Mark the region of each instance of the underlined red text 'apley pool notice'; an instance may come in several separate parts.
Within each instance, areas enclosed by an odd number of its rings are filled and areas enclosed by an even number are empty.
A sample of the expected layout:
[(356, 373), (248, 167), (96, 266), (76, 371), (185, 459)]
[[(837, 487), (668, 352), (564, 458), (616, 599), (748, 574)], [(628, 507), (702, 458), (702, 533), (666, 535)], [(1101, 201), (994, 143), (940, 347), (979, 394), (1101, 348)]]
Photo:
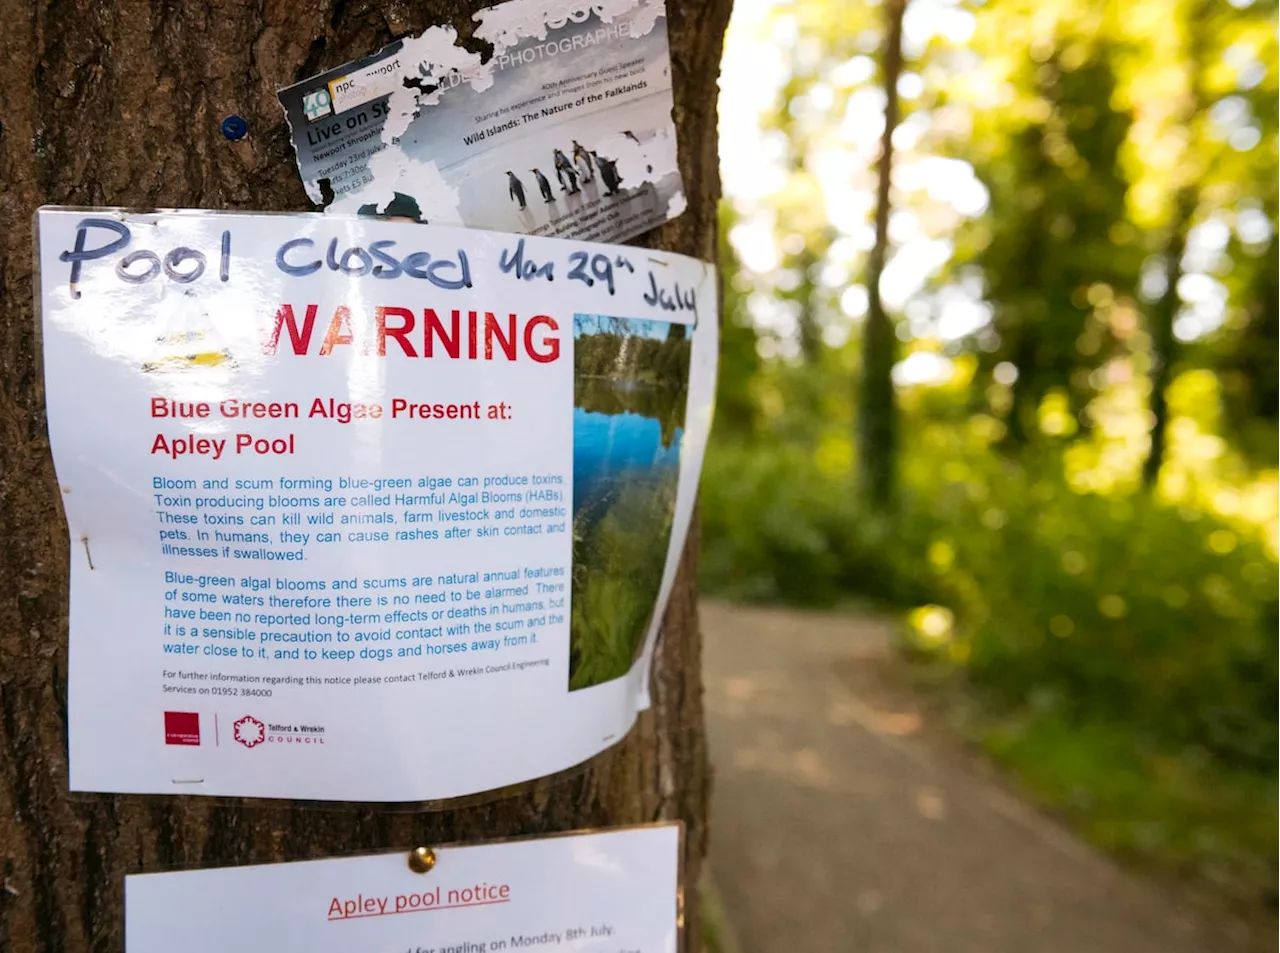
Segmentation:
[(423, 874), (410, 869), (405, 853), (295, 863), (129, 876), (126, 880), (126, 953), (157, 953), (180, 949), (192, 953), (283, 951), (482, 953), (526, 949), (546, 953), (571, 950), (577, 953), (673, 953), (677, 950), (680, 826), (665, 824), (627, 829), (437, 850), (435, 867)]

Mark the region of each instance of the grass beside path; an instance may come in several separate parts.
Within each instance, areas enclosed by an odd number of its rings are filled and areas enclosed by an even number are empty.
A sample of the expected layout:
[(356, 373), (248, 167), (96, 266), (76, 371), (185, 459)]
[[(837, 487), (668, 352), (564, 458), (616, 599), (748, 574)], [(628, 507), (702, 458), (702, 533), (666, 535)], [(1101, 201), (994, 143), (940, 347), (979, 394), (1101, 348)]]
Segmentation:
[(1276, 777), (1226, 768), (1191, 749), (1179, 752), (1162, 749), (1136, 727), (1125, 723), (1072, 720), (1053, 709), (998, 709), (964, 686), (957, 672), (916, 660), (907, 667), (912, 683), (945, 709), (951, 725), (1019, 779), (1039, 805), (1066, 819), (1088, 842), (1152, 873), (1172, 875), (1213, 904), (1248, 917), (1275, 916), (1277, 904), (1277, 840), (1280, 835)]
[(700, 886), (701, 905), (700, 937), (702, 953), (741, 953), (741, 947), (713, 879), (709, 875), (704, 877)]
[(1277, 793), (1275, 779), (1213, 766), (1191, 753), (1172, 753), (1153, 750), (1126, 725), (1070, 723), (1051, 715), (1032, 715), (994, 722), (981, 730), (980, 741), (996, 760), (1020, 776), (1043, 804), (1067, 817), (1093, 844), (1126, 858), (1172, 871), (1234, 904), (1276, 910)]

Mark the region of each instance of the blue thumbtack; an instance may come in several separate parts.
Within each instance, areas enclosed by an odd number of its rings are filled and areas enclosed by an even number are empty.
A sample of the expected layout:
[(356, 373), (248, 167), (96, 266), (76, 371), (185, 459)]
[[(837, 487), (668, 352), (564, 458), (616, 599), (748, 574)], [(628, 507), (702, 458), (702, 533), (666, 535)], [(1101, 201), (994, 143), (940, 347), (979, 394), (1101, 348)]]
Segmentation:
[(232, 141), (236, 141), (242, 139), (246, 136), (248, 129), (247, 122), (242, 116), (233, 114), (225, 118), (221, 124), (221, 130), (225, 138)]

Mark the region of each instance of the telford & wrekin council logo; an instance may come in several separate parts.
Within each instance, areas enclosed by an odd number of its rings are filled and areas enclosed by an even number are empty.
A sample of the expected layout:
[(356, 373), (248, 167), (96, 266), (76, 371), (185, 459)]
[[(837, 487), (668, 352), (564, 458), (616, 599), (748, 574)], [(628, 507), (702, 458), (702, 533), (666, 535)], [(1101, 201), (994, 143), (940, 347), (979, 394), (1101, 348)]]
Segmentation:
[(233, 722), (233, 735), (235, 740), (247, 748), (254, 748), (262, 744), (275, 745), (283, 744), (294, 745), (325, 745), (325, 727), (319, 724), (265, 723), (251, 715), (246, 715)]
[(248, 748), (252, 748), (263, 743), (266, 739), (266, 727), (264, 723), (251, 715), (247, 715), (233, 722), (234, 736), (235, 740)]

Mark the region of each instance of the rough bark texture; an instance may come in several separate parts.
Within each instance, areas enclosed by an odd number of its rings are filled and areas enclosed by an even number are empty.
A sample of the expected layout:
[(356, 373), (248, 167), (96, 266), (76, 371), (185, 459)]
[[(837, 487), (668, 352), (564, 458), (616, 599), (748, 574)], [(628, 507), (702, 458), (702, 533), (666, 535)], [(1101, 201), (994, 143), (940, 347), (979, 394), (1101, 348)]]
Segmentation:
[[(261, 0), (257, 2), (0, 0), (0, 261), (0, 541), (0, 916), (0, 952), (122, 950), (123, 878), (127, 872), (311, 858), (360, 851), (677, 818), (687, 822), (687, 935), (696, 947), (698, 912), (695, 885), (705, 848), (708, 775), (703, 725), (692, 534), (667, 615), (654, 673), (653, 706), (625, 741), (596, 758), (579, 774), (540, 789), (457, 810), (426, 813), (381, 806), (67, 794), (66, 715), (68, 541), (46, 437), (41, 362), (33, 310), (32, 213), (40, 203), (282, 210), (309, 210), (274, 90), (435, 23), (453, 22), (465, 36), (477, 4), (459, 0)], [(706, 258), (714, 257), (718, 184), (715, 132), (716, 77), (730, 0), (691, 0), (668, 5), (675, 97), (688, 211), (641, 243)], [(232, 144), (219, 133), (220, 120), (231, 113), (248, 119), (249, 138)]]

